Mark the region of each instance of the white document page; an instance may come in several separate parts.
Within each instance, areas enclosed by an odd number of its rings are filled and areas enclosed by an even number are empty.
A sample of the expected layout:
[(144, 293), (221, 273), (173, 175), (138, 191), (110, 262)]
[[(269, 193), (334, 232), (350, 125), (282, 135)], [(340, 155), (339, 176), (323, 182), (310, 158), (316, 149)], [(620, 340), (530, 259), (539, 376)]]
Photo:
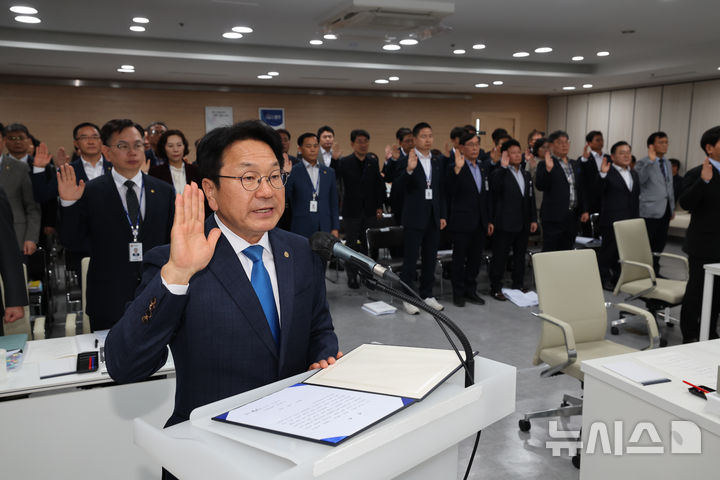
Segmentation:
[(74, 355), (73, 357), (68, 357), (51, 360), (41, 361), (38, 366), (38, 370), (40, 379), (52, 377), (77, 372), (77, 359)]
[(631, 380), (639, 383), (643, 385), (651, 385), (653, 384), (669, 382), (671, 380), (664, 376), (662, 372), (649, 368), (643, 364), (632, 360), (628, 360), (624, 361), (618, 361), (603, 365), (604, 367), (621, 375)]
[(704, 385), (712, 388), (716, 388), (718, 367), (720, 363), (720, 357), (714, 361), (708, 362), (701, 361), (681, 352), (664, 352), (661, 348), (656, 355), (648, 355), (641, 359), (645, 363), (681, 380), (685, 379), (696, 385)]
[(397, 397), (311, 385), (300, 383), (232, 410), (215, 418), (224, 421), (332, 444), (336, 444), (402, 408), (413, 401)]

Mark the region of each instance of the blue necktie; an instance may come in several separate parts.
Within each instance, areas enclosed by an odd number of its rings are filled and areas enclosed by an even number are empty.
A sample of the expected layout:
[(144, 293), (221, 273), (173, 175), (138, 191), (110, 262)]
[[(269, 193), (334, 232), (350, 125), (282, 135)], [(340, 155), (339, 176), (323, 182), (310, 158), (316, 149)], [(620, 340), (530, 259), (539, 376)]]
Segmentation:
[(253, 264), (251, 275), (251, 284), (260, 302), (270, 328), (275, 343), (279, 348), (280, 338), (280, 334), (279, 317), (274, 297), (271, 280), (262, 260), (263, 247), (260, 245), (252, 245), (242, 251), (245, 256), (252, 260)]
[(663, 157), (660, 157), (659, 160), (659, 165), (662, 173), (665, 180), (667, 180), (667, 174), (665, 168), (665, 161)]

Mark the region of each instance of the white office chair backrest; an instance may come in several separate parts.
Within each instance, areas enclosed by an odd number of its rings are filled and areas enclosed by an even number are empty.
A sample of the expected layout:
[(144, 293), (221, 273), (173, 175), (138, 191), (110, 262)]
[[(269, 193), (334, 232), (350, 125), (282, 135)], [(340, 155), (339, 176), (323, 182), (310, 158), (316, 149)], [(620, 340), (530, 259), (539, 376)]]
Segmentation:
[[(644, 219), (638, 218), (614, 222), (613, 226), (615, 234), (619, 257), (620, 261), (633, 261), (638, 262), (652, 266), (653, 262), (652, 253)], [(618, 285), (638, 280), (649, 278), (649, 272), (644, 268), (632, 265), (622, 264)]]
[[(589, 249), (539, 253), (532, 256), (532, 260), (540, 311), (570, 324), (572, 328), (576, 343), (604, 340), (607, 327), (607, 316), (595, 251)], [(563, 335), (560, 329), (544, 321), (539, 349), (564, 345)]]
[[(13, 334), (26, 333), (29, 339), (33, 339), (30, 317), (30, 312), (29, 305), (24, 306), (24, 317), (11, 323), (3, 323), (3, 327), (4, 335), (9, 335)], [(26, 292), (27, 294), (27, 269), (25, 265), (23, 265)], [(2, 294), (3, 299), (5, 298), (4, 287), (1, 277), (0, 279), (0, 291)]]

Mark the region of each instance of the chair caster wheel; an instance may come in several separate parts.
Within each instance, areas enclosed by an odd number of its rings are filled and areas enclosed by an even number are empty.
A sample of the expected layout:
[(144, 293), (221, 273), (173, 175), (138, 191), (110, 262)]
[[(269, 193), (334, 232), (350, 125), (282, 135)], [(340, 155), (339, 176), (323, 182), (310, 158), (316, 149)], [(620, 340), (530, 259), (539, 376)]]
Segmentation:
[(610, 329), (612, 335), (618, 335), (619, 333), (619, 328), (615, 326), (611, 327), (611, 331)]
[(661, 338), (660, 341), (660, 347), (666, 347), (668, 343), (667, 339), (663, 338)]
[(524, 432), (528, 432), (531, 428), (531, 424), (529, 420), (521, 419), (520, 419), (518, 423), (520, 431)]
[(579, 453), (574, 456), (573, 456), (571, 460), (574, 467), (578, 469), (580, 468), (580, 455)]

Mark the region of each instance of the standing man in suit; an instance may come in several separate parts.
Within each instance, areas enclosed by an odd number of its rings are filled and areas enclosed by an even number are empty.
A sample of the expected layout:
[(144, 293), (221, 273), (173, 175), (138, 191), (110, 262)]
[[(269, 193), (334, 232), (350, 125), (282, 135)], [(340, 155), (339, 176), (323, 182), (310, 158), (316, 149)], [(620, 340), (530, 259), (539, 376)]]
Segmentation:
[(279, 134), (282, 141), (283, 155), (284, 153), (285, 159), (290, 161), (292, 166), (300, 161), (294, 156), (290, 155), (291, 135), (287, 129), (282, 128), (277, 130), (278, 134)]
[(317, 136), (320, 148), (317, 158), (318, 163), (326, 167), (335, 169), (342, 153), (341, 150), (335, 141), (335, 131), (329, 126), (326, 125), (319, 128), (317, 132)]
[(3, 323), (12, 323), (24, 316), (24, 306), (28, 304), (24, 275), (22, 265), (22, 258), (17, 247), (16, 238), (14, 231), (12, 210), (4, 190), (0, 186), (0, 275), (4, 289), (4, 297), (0, 306), (4, 308), (3, 317)]
[[(699, 340), (699, 327), (703, 293), (704, 273), (703, 264), (720, 262), (720, 177), (720, 125), (708, 130), (702, 135), (700, 145), (706, 157), (702, 165), (689, 170), (685, 176), (682, 193), (679, 202), (682, 207), (690, 212), (691, 216), (683, 247), (689, 258), (689, 276), (681, 310), (681, 328), (684, 344)], [(713, 292), (709, 338), (713, 339), (718, 338), (717, 327), (717, 320), (720, 309), (720, 282), (715, 276)]]
[[(368, 255), (366, 229), (378, 226), (377, 220), (382, 217), (382, 207), (385, 196), (385, 186), (381, 176), (378, 159), (374, 154), (368, 152), (370, 135), (366, 130), (356, 129), (350, 133), (351, 145), (354, 154), (340, 159), (337, 170), (337, 176), (343, 187), (344, 195), (342, 203), (342, 213), (345, 233), (346, 245), (364, 255)], [(359, 288), (357, 268), (350, 263), (346, 263), (346, 268), (349, 288), (355, 289)]]
[(320, 165), (318, 161), (318, 137), (314, 134), (308, 132), (301, 135), (297, 141), (301, 153), (302, 161), (293, 166), (289, 179), (285, 188), (285, 194), (289, 200), (292, 211), (291, 231), (308, 238), (317, 231), (329, 232), (337, 238), (339, 234), (338, 199), (335, 170), (324, 165)]
[[(445, 181), (445, 173), (442, 168), (443, 161), (441, 156), (432, 155), (433, 133), (429, 123), (422, 122), (415, 125), (413, 129), (414, 146), (407, 158), (403, 158), (399, 166), (399, 174), (394, 182), (393, 188), (399, 188), (404, 194), (404, 205), (402, 217), (402, 224), (404, 228), (404, 253), (401, 280), (412, 288), (414, 283), (418, 254), (421, 258), (421, 272), (419, 294), (426, 304), (437, 310), (444, 308), (432, 295), (440, 231), (446, 227), (447, 220), (444, 185)], [(404, 302), (405, 311), (409, 314), (419, 314), (419, 308)]]
[(166, 427), (188, 420), (191, 411), (199, 406), (250, 390), (311, 369), (328, 366), (341, 356), (327, 301), (322, 260), (311, 251), (307, 239), (274, 227), (284, 208), (284, 184), (287, 174), (282, 171), (283, 159), (279, 136), (270, 128), (258, 121), (249, 121), (209, 131), (198, 146), (198, 158), (209, 205), (215, 213), (205, 220), (202, 194), (194, 184), (176, 199), (175, 217), (170, 244), (149, 252), (146, 258), (143, 279), (136, 298), (109, 334), (105, 345), (108, 370), (114, 380), (123, 383), (146, 379), (165, 363), (169, 345), (176, 367), (176, 399), (173, 413)]
[(640, 185), (638, 173), (630, 168), (632, 154), (630, 145), (623, 140), (614, 144), (611, 149), (612, 166), (607, 159), (603, 158), (598, 176), (600, 180), (601, 203), (599, 223), (602, 242), (598, 257), (602, 284), (604, 289), (612, 291), (619, 277), (620, 269), (618, 264), (619, 256), (613, 226), (613, 222), (639, 217), (639, 207)]
[(549, 135), (550, 150), (546, 152), (545, 159), (538, 163), (536, 175), (536, 187), (543, 192), (543, 199), (541, 209), (541, 215), (543, 235), (543, 251), (572, 250), (577, 232), (577, 225), (578, 219), (583, 223), (589, 221), (589, 215), (583, 188), (583, 178), (581, 170), (575, 161), (567, 159), (570, 145), (568, 133), (558, 130)]
[[(24, 255), (32, 255), (37, 249), (41, 220), (41, 212), (40, 205), (34, 199), (32, 182), (29, 173), (29, 167), (26, 163), (14, 158), (9, 154), (0, 156), (0, 187), (4, 189), (12, 211), (13, 224), (18, 246)], [(15, 138), (9, 140), (4, 131), (0, 136), (4, 142), (11, 141), (15, 142), (20, 141)], [(14, 134), (11, 136), (16, 137), (21, 135)]]
[(483, 255), (486, 235), (493, 235), (492, 228), (488, 224), (490, 220), (490, 201), (488, 172), (478, 159), (480, 147), (480, 139), (476, 134), (465, 131), (460, 137), (453, 159), (453, 164), (446, 169), (449, 211), (447, 227), (451, 234), (453, 247), (451, 276), (453, 292), (453, 304), (459, 307), (464, 307), (466, 301), (481, 305), (486, 302), (477, 294), (477, 280)]
[(80, 250), (87, 244), (90, 249), (90, 263), (87, 275), (87, 310), (93, 330), (109, 329), (122, 316), (126, 303), (133, 299), (141, 278), (143, 254), (154, 247), (168, 242), (173, 219), (173, 188), (161, 180), (146, 175), (139, 170), (145, 162), (142, 127), (127, 118), (108, 121), (101, 129), (103, 155), (114, 165), (111, 174), (99, 176), (87, 183), (76, 181), (74, 168), (64, 164), (58, 174), (58, 186), (62, 209), (61, 241), (70, 250)]
[(532, 179), (529, 172), (521, 168), (523, 153), (520, 143), (514, 138), (504, 143), (501, 148), (501, 166), (492, 173), (490, 179), (490, 188), (493, 204), (491, 221), (489, 230), (494, 232), (492, 248), (493, 254), (490, 268), (491, 296), (500, 301), (507, 300), (502, 291), (502, 281), (507, 264), (507, 258), (511, 247), (513, 252), (512, 289), (527, 291), (524, 286), (525, 265), (526, 261), (525, 257), (530, 233), (537, 231), (537, 212)]
[(73, 143), (76, 150), (79, 154), (79, 157), (69, 163), (75, 171), (76, 181), (82, 180), (86, 183), (98, 177), (109, 173), (112, 167), (109, 161), (102, 156), (102, 142), (100, 134), (100, 128), (95, 124), (88, 122), (84, 122), (73, 128)]
[(385, 182), (391, 184), (389, 203), (390, 208), (394, 216), (396, 225), (402, 225), (402, 213), (404, 198), (404, 193), (401, 188), (394, 188), (394, 179), (401, 174), (399, 166), (403, 158), (407, 159), (407, 156), (414, 146), (414, 139), (411, 128), (402, 127), (396, 131), (396, 138), (398, 142), (398, 146), (391, 147), (389, 153), (386, 147), (386, 160), (383, 166), (383, 173)]
[(671, 169), (673, 181), (673, 191), (675, 202), (677, 203), (682, 193), (683, 180), (683, 176), (679, 174), (680, 168), (680, 161), (672, 157), (669, 161), (671, 165)]
[[(634, 170), (638, 173), (640, 184), (640, 215), (645, 221), (652, 251), (660, 253), (664, 250), (667, 240), (669, 222), (674, 216), (675, 202), (673, 188), (673, 181), (669, 165), (665, 156), (668, 150), (668, 136), (663, 132), (659, 131), (652, 134), (647, 138), (648, 156), (637, 161)], [(655, 273), (659, 274), (659, 257), (654, 256), (653, 261)]]
[[(612, 163), (610, 157), (603, 152), (604, 140), (602, 133), (596, 130), (588, 132), (585, 139), (586, 143), (581, 156), (578, 160), (582, 170), (584, 182), (583, 186), (587, 200), (588, 211), (591, 215), (595, 213), (600, 213), (602, 192), (601, 193), (600, 178), (599, 173), (604, 159), (607, 159), (608, 163)], [(583, 225), (583, 234), (589, 237), (593, 237), (592, 227), (589, 222)]]

